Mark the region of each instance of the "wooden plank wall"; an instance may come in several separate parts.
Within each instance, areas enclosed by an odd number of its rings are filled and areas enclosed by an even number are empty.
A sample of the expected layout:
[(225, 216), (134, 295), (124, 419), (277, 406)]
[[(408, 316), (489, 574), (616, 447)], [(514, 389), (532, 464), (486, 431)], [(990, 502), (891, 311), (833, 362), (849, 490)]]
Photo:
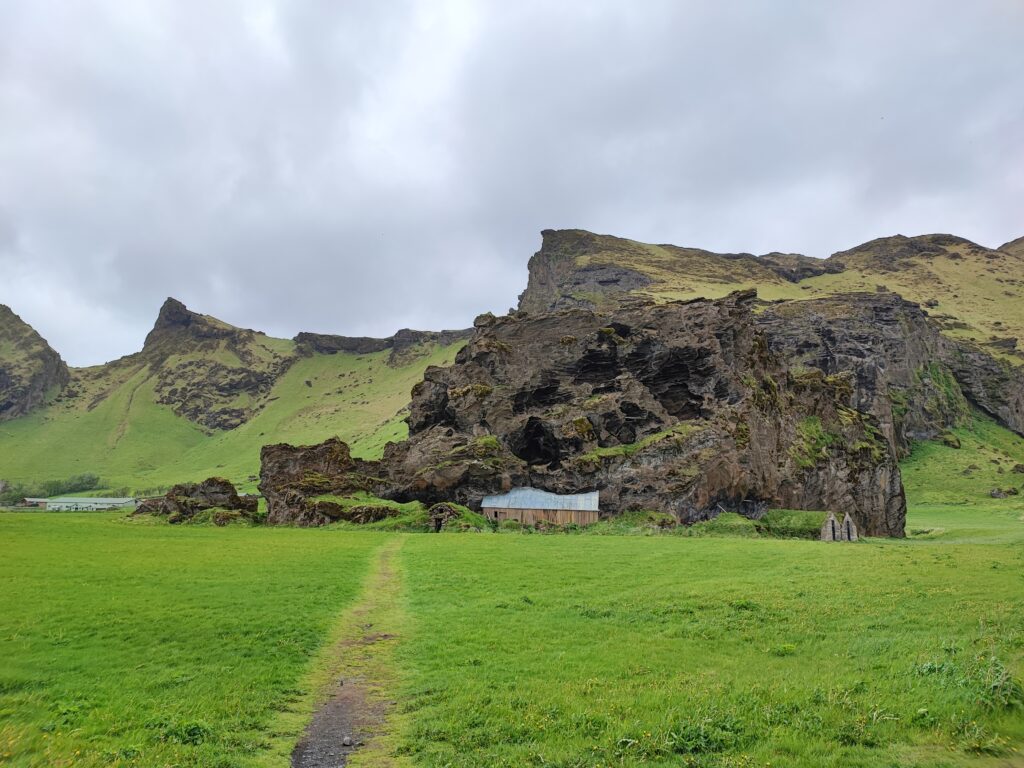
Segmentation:
[(489, 519), (501, 521), (508, 520), (516, 520), (525, 525), (534, 525), (541, 520), (562, 525), (573, 523), (580, 525), (587, 525), (598, 522), (599, 516), (599, 511), (575, 510), (525, 509), (491, 508), (484, 508), (483, 512)]

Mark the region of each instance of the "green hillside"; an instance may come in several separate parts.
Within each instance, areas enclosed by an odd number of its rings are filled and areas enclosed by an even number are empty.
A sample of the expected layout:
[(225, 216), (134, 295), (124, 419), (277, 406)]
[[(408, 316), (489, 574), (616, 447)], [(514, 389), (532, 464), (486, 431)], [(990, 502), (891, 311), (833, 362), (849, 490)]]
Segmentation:
[(243, 424), (229, 431), (210, 430), (175, 413), (172, 406), (157, 402), (156, 378), (147, 364), (126, 371), (119, 366), (88, 369), (87, 376), (75, 375), (74, 382), (88, 380), (88, 390), (98, 394), (59, 400), (25, 417), (0, 424), (0, 477), (8, 481), (25, 482), (62, 478), (86, 472), (99, 473), (107, 488), (144, 491), (217, 473), (238, 482), (243, 488), (254, 489), (261, 446), (270, 442), (318, 442), (334, 434), (351, 443), (357, 456), (377, 456), (387, 441), (404, 438), (406, 430), (402, 410), (409, 402), (409, 393), (427, 365), (450, 364), (460, 344), (445, 347), (427, 346), (422, 355), (398, 367), (389, 366), (389, 353), (316, 355), (298, 358), (267, 393), (265, 406)]

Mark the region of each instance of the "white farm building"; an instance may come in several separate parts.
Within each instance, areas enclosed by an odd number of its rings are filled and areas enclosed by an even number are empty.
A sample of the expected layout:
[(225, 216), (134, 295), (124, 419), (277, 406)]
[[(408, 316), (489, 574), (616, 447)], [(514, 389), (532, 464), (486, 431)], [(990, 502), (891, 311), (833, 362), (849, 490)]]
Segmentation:
[(128, 497), (109, 498), (93, 497), (57, 497), (55, 498), (25, 498), (25, 505), (45, 509), (49, 511), (93, 511), (134, 508), (136, 499)]

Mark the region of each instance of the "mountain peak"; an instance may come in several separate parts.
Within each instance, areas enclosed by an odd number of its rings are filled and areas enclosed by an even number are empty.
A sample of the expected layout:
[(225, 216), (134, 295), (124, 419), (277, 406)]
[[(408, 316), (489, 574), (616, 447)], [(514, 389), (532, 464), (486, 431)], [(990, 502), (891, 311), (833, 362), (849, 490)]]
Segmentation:
[(156, 322), (154, 326), (154, 330), (164, 329), (174, 327), (188, 327), (198, 316), (187, 308), (185, 304), (172, 297), (168, 297), (160, 308)]
[(203, 341), (223, 339), (245, 331), (212, 317), (191, 311), (179, 300), (170, 297), (162, 304), (153, 328), (147, 336), (143, 348), (144, 352), (156, 350), (163, 352), (181, 352), (181, 342)]

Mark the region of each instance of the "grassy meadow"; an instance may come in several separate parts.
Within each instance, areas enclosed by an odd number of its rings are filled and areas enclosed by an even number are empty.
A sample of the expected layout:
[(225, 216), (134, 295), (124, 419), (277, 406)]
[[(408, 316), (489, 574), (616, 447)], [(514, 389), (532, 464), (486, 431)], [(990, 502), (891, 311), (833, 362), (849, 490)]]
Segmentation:
[[(0, 764), (15, 766), (286, 766), (288, 753), (324, 682), (325, 652), (352, 604), (366, 605), (398, 642), (377, 646), (375, 666), (389, 670), (384, 697), (396, 703), (377, 748), (350, 761), (352, 766), (724, 766), (985, 766), (1024, 766), (1024, 496), (992, 499), (989, 489), (1023, 484), (1024, 441), (982, 418), (960, 432), (961, 450), (931, 443), (919, 447), (904, 466), (911, 507), (907, 539), (838, 544), (760, 536), (752, 529), (710, 524), (702, 535), (415, 534), (142, 524), (106, 514), (0, 513)], [(375, 574), (385, 548), (398, 575), (386, 606), (375, 613)]]
[[(497, 536), (467, 537), (454, 549), (445, 536), (410, 539), (403, 553), (415, 630), (397, 652), (408, 681), (398, 751), (409, 755), (413, 765), (445, 766), (718, 766), (871, 766), (1010, 765), (1024, 742), (1024, 550), (1019, 519), (979, 510), (1002, 543), (948, 544), (941, 539), (827, 546), (811, 541), (730, 538)], [(971, 513), (915, 519), (917, 526), (942, 526), (957, 540), (956, 526), (975, 527)]]
[[(384, 538), (370, 533), (342, 537), (295, 529), (188, 528), (127, 523), (115, 514), (0, 513), (0, 766), (245, 766), (277, 754), (274, 728), (282, 713), (312, 706), (301, 681), (339, 614), (357, 595), (372, 555)], [(285, 734), (287, 754), (295, 732)]]

